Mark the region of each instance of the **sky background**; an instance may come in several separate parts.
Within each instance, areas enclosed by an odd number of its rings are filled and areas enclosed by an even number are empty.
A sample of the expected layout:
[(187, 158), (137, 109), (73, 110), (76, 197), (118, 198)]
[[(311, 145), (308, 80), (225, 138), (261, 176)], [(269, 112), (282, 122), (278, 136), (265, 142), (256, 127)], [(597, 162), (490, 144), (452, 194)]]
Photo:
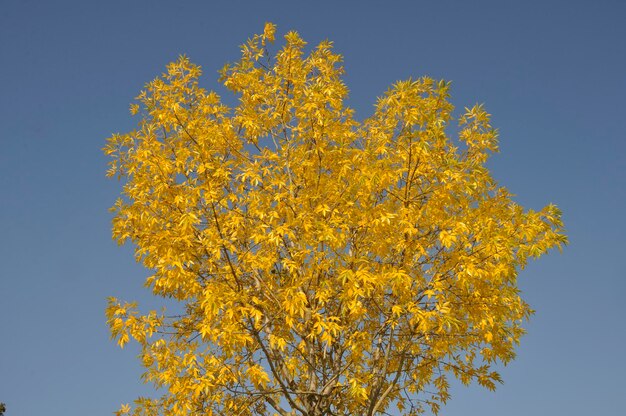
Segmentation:
[(141, 285), (148, 272), (134, 262), (131, 246), (119, 248), (110, 238), (110, 208), (122, 188), (118, 181), (105, 178), (107, 160), (101, 150), (111, 133), (131, 131), (137, 121), (128, 114), (128, 106), (146, 83), (164, 71), (166, 64), (184, 53), (204, 68), (203, 86), (224, 93), (216, 73), (225, 63), (237, 60), (240, 44), (270, 21), (277, 23), (279, 36), (294, 29), (313, 45), (326, 38), (334, 41), (336, 51), (344, 55), (350, 105), (361, 120), (371, 113), (375, 99), (397, 80), (426, 75), (453, 81), (452, 100), (457, 109), (483, 102), (500, 132), (501, 152), (488, 162), (495, 178), (517, 196), (515, 201), (535, 210), (551, 202), (561, 207), (570, 244), (561, 255), (556, 251), (530, 264), (519, 276), (524, 297), (536, 311), (514, 361), (502, 370), (504, 384), (493, 393), (481, 388), (453, 385), (452, 398), (441, 414), (453, 416), (548, 415), (622, 415), (626, 391), (625, 256), (626, 168), (626, 2), (620, 1), (287, 1), (0, 1), (0, 401), (7, 403), (7, 416), (58, 416), (109, 415), (121, 405), (151, 390), (139, 382), (141, 368), (133, 346), (120, 350), (110, 339), (104, 316), (107, 296), (155, 304)]

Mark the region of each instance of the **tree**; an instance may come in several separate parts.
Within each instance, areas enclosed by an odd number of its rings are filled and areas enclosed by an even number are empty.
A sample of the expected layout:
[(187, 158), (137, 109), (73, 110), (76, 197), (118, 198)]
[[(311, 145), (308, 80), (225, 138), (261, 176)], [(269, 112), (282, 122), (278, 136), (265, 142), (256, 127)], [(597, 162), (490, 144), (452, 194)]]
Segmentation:
[[(566, 243), (558, 209), (551, 204), (539, 211), (524, 210), (493, 179), (484, 165), (489, 155), (497, 150), (497, 136), (482, 105), (467, 109), (459, 119), (458, 139), (451, 139), (452, 105), (448, 102), (450, 83), (425, 77), (396, 83), (376, 104), (372, 116), (359, 123), (344, 102), (348, 91), (342, 80), (341, 58), (325, 40), (307, 54), (304, 41), (294, 31), (285, 35), (285, 45), (272, 55), (275, 27), (267, 23), (263, 34), (254, 36), (242, 48), (242, 59), (220, 71), (224, 85), (239, 96), (233, 109), (222, 103), (218, 95), (199, 87), (200, 68), (184, 57), (169, 65), (165, 74), (148, 84), (130, 111), (141, 116), (137, 131), (111, 136), (105, 150), (112, 158), (109, 175), (124, 179), (123, 195), (114, 205), (113, 236), (119, 243), (134, 242), (137, 259), (153, 272), (145, 282), (155, 295), (178, 301), (180, 313), (138, 312), (136, 305), (111, 298), (106, 312), (112, 335), (122, 347), (133, 337), (140, 345), (146, 380), (165, 392), (159, 399), (138, 398), (133, 415), (376, 415), (398, 410), (411, 416), (430, 408), (434, 413), (449, 399), (448, 377), (494, 389), (500, 377), (491, 364), (511, 361), (523, 330), (521, 324), (532, 312), (519, 293), (515, 279), (528, 260)], [(126, 404), (119, 413), (131, 411)]]
[(0, 403), (0, 416), (4, 416), (5, 410), (6, 412), (6, 407), (4, 403)]

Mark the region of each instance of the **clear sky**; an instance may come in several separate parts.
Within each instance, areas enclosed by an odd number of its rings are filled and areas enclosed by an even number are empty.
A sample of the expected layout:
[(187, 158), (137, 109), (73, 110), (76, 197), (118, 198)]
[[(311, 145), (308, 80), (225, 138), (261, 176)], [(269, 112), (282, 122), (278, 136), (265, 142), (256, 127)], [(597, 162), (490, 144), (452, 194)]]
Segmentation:
[(0, 0), (0, 385), (0, 401), (7, 403), (7, 416), (64, 416), (107, 415), (149, 389), (139, 382), (141, 369), (133, 347), (121, 350), (110, 340), (104, 314), (107, 295), (154, 304), (141, 285), (147, 272), (134, 263), (131, 247), (118, 248), (110, 237), (110, 207), (120, 191), (120, 182), (104, 178), (107, 161), (101, 150), (111, 133), (129, 131), (136, 121), (128, 114), (128, 105), (145, 84), (163, 71), (166, 64), (184, 53), (204, 68), (204, 86), (222, 92), (216, 70), (238, 58), (238, 46), (270, 20), (278, 25), (278, 34), (295, 29), (312, 45), (328, 37), (345, 57), (346, 81), (351, 91), (349, 103), (360, 119), (369, 115), (375, 99), (397, 80), (426, 75), (453, 81), (452, 100), (458, 109), (484, 102), (500, 132), (501, 151), (489, 164), (496, 179), (514, 193), (521, 205), (537, 209), (552, 201), (562, 209), (570, 244), (561, 255), (557, 251), (531, 264), (519, 277), (524, 296), (535, 310), (515, 361), (501, 371), (505, 382), (495, 393), (476, 387), (456, 387), (443, 416), (622, 415), (626, 394), (625, 253), (626, 171), (626, 2), (620, 1), (300, 1), (58, 1)]

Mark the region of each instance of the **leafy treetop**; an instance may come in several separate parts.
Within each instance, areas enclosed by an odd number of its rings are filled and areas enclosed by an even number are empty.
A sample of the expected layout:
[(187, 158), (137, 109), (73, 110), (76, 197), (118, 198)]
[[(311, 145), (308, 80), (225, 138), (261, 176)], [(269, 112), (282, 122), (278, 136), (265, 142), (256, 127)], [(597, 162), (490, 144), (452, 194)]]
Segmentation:
[[(448, 397), (449, 376), (493, 389), (501, 378), (491, 364), (511, 361), (531, 309), (520, 297), (515, 278), (528, 260), (566, 243), (558, 209), (551, 204), (539, 211), (526, 210), (512, 201), (510, 193), (494, 181), (484, 164), (497, 147), (497, 136), (482, 105), (467, 109), (459, 119), (458, 138), (450, 138), (447, 128), (453, 121), (448, 82), (422, 78), (398, 82), (378, 100), (372, 116), (359, 123), (344, 102), (348, 91), (342, 80), (341, 56), (333, 52), (331, 42), (324, 41), (307, 53), (305, 43), (294, 31), (285, 35), (285, 43), (273, 56), (268, 50), (276, 29), (271, 23), (243, 46), (241, 60), (222, 69), (221, 80), (240, 100), (232, 109), (197, 84), (202, 70), (184, 57), (169, 65), (165, 74), (148, 84), (130, 110), (141, 117), (137, 130), (109, 138), (105, 152), (112, 157), (109, 175), (124, 179), (123, 196), (114, 204), (113, 237), (119, 242), (133, 241), (137, 259), (153, 272), (145, 284), (157, 295), (180, 302), (183, 313), (169, 316), (164, 312), (138, 313), (136, 305), (111, 299), (107, 310), (108, 324), (121, 347), (132, 337), (140, 344), (145, 379), (163, 390), (161, 398), (138, 398), (132, 414), (159, 415), (375, 415), (397, 410), (410, 416), (430, 408), (435, 414)], [(132, 412), (125, 404), (119, 413)]]

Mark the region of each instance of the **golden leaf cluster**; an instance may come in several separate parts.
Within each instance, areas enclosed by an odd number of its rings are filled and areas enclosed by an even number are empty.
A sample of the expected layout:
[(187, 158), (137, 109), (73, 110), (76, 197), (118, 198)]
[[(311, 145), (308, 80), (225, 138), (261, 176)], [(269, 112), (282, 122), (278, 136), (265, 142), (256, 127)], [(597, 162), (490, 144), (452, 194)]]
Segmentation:
[(345, 104), (348, 91), (342, 80), (342, 59), (327, 40), (312, 49), (294, 31), (285, 35), (285, 44), (272, 55), (275, 27), (271, 24), (243, 45), (241, 59), (220, 71), (224, 85), (238, 95), (238, 105), (230, 107), (199, 85), (201, 70), (184, 56), (167, 66), (167, 72), (147, 85), (130, 110), (141, 119), (135, 132), (111, 136), (105, 150), (112, 158), (109, 174), (123, 179), (123, 194), (114, 206), (113, 237), (121, 243), (133, 242), (138, 260), (153, 272), (145, 282), (155, 295), (180, 302), (183, 314), (139, 313), (135, 305), (111, 299), (106, 313), (112, 334), (122, 347), (131, 337), (140, 344), (146, 379), (164, 392), (159, 398), (139, 398), (133, 409), (125, 404), (118, 414), (167, 415), (373, 415), (396, 409), (409, 416), (429, 409), (436, 412), (449, 396), (449, 376), (493, 389), (500, 379), (491, 364), (511, 360), (523, 330), (521, 323), (533, 312), (520, 297), (515, 278), (528, 260), (566, 243), (558, 209), (551, 204), (539, 211), (525, 210), (513, 201), (509, 192), (494, 181), (484, 163), (497, 148), (497, 135), (483, 106), (469, 107), (459, 119), (458, 133), (451, 137), (453, 108), (449, 101), (450, 84), (425, 77), (396, 83), (377, 102), (372, 116), (360, 122)]

